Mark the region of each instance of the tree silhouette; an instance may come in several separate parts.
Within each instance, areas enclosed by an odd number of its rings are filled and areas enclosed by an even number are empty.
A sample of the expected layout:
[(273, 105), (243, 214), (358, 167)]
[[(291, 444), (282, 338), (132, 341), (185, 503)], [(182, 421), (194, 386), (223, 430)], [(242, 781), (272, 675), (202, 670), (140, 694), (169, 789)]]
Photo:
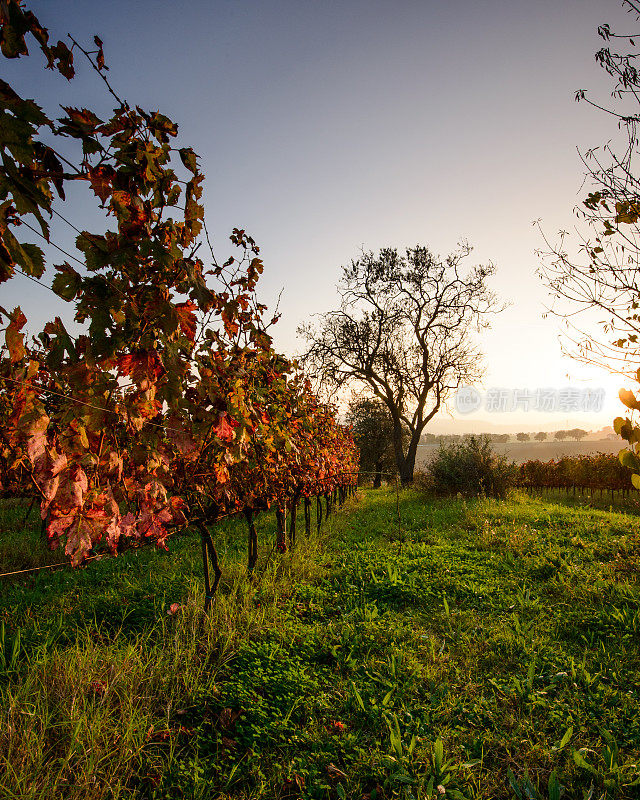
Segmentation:
[[(420, 244), (401, 255), (395, 248), (384, 248), (377, 254), (366, 252), (345, 267), (338, 288), (341, 299), (340, 309), (322, 314), (320, 325), (303, 325), (299, 330), (309, 344), (302, 361), (308, 372), (329, 386), (340, 388), (349, 384), (364, 385), (387, 406), (392, 421), (395, 459), (403, 484), (412, 481), (418, 444), (425, 426), (438, 412), (447, 398), (462, 385), (478, 380), (482, 372), (481, 357), (470, 334), (488, 326), (488, 315), (501, 309), (486, 282), (495, 270), (492, 265), (475, 267), (465, 274), (461, 264), (472, 250), (464, 243), (457, 251), (442, 259)], [(406, 448), (403, 442), (403, 425), (410, 431)]]

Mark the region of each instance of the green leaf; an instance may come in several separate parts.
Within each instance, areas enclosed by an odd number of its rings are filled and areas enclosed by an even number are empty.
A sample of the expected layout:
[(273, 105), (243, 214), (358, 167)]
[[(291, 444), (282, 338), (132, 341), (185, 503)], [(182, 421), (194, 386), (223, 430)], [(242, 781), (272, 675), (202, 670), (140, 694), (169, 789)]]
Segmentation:
[(510, 784), (511, 788), (515, 795), (518, 800), (524, 800), (522, 792), (518, 783), (511, 769), (508, 767), (507, 774), (508, 780)]
[(549, 800), (560, 800), (561, 795), (560, 792), (560, 785), (555, 771), (552, 771), (549, 778), (548, 785), (548, 792)]
[(438, 738), (434, 746), (434, 764), (437, 772), (440, 773), (442, 767), (443, 759), (443, 752), (444, 752), (442, 739)]
[(86, 430), (84, 426), (78, 426), (78, 436), (81, 446), (86, 449), (89, 449), (89, 441), (87, 435)]
[(167, 196), (166, 201), (167, 205), (176, 205), (180, 197), (181, 193), (181, 187), (177, 184), (172, 187)]
[(353, 682), (351, 682), (351, 687), (355, 698), (358, 705), (364, 713), (366, 710), (362, 697), (359, 692), (357, 688)]
[(531, 662), (530, 667), (529, 665), (527, 676), (527, 680), (530, 686), (532, 685), (535, 675), (536, 660), (534, 656)]
[(573, 751), (573, 758), (576, 765), (588, 771), (593, 774), (597, 774), (597, 772), (592, 765), (587, 762), (579, 751)]
[(3, 112), (0, 116), (0, 137), (4, 147), (8, 148), (15, 160), (22, 163), (29, 163), (33, 161), (35, 157), (35, 153), (32, 138), (35, 128), (22, 119), (17, 118), (7, 112)]
[(624, 424), (630, 422), (624, 418), (620, 417), (616, 417), (613, 422), (613, 427), (616, 434), (620, 435)]
[(640, 410), (640, 403), (636, 398), (632, 391), (625, 389), (619, 389), (619, 397), (622, 403), (632, 410)]
[(44, 253), (41, 248), (36, 245), (25, 242), (22, 246), (22, 250), (25, 255), (25, 260), (22, 268), (30, 275), (37, 278), (41, 277), (45, 269)]
[(52, 283), (52, 288), (54, 292), (67, 301), (74, 299), (81, 286), (82, 282), (81, 275), (66, 262), (61, 265), (55, 265), (58, 272)]
[(565, 747), (569, 741), (572, 735), (573, 731), (573, 727), (572, 726), (567, 729), (567, 730), (563, 736), (560, 743), (559, 748), (561, 749)]
[(389, 723), (390, 735), (390, 743), (399, 760), (401, 759), (403, 754), (402, 739), (400, 731), (398, 719), (396, 713), (393, 716), (393, 724)]
[(98, 270), (104, 267), (108, 264), (110, 259), (107, 244), (104, 237), (90, 234), (84, 230), (76, 239), (76, 246), (80, 251), (84, 253), (86, 264), (88, 269), (93, 271)]
[(178, 151), (183, 164), (188, 169), (195, 175), (198, 171), (196, 160), (197, 157), (195, 152), (190, 148), (182, 148)]
[(635, 470), (640, 470), (640, 459), (631, 451), (626, 449), (622, 449), (619, 453), (618, 457), (622, 465), (630, 469)]
[(43, 251), (36, 245), (27, 243), (23, 244), (19, 243), (13, 234), (7, 228), (3, 232), (3, 240), (6, 247), (14, 261), (27, 274), (36, 278), (40, 278), (43, 273), (45, 268), (44, 255)]

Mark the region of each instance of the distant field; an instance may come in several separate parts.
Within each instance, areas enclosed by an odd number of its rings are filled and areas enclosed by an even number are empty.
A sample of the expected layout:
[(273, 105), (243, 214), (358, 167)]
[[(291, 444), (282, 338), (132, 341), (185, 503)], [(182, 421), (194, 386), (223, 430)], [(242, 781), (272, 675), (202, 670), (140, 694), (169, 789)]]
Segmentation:
[[(617, 454), (626, 444), (620, 439), (614, 440), (604, 439), (603, 440), (565, 441), (526, 442), (492, 443), (496, 452), (504, 455), (519, 464), (532, 459), (537, 459), (545, 461), (566, 456), (573, 456), (591, 454), (600, 452), (605, 453)], [(438, 445), (420, 445), (418, 450), (417, 465), (425, 464), (434, 456), (438, 449)]]

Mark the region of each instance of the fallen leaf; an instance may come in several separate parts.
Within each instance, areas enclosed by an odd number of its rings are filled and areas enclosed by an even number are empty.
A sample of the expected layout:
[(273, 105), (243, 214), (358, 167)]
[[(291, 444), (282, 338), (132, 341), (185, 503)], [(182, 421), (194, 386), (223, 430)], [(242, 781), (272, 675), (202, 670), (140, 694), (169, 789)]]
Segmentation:
[(347, 775), (343, 771), (338, 768), (331, 762), (326, 768), (327, 773), (329, 774), (331, 778), (338, 779), (346, 779)]

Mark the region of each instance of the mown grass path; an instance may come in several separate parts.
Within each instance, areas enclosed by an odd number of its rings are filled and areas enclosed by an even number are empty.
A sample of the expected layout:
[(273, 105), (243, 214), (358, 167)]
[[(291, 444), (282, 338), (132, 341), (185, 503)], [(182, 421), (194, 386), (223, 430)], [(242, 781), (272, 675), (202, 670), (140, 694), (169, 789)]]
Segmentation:
[[(273, 534), (270, 520), (263, 520), (260, 580), (244, 578), (244, 541), (240, 522), (226, 525), (217, 538), (226, 563), (224, 589), (210, 617), (203, 621), (198, 541), (188, 536), (175, 541), (170, 555), (148, 550), (97, 563), (77, 572), (59, 571), (3, 586), (0, 615), (5, 624), (4, 661), (1, 665), (0, 798), (384, 798), (557, 796), (559, 786), (567, 798), (640, 797), (640, 722), (640, 519), (635, 515), (519, 495), (507, 501), (430, 500), (407, 490), (401, 497), (402, 528), (398, 535), (393, 491), (368, 491), (332, 518), (321, 539), (301, 540), (293, 554), (267, 559)], [(0, 554), (16, 553), (16, 538), (28, 543), (34, 532), (7, 528), (21, 516), (6, 506)]]

